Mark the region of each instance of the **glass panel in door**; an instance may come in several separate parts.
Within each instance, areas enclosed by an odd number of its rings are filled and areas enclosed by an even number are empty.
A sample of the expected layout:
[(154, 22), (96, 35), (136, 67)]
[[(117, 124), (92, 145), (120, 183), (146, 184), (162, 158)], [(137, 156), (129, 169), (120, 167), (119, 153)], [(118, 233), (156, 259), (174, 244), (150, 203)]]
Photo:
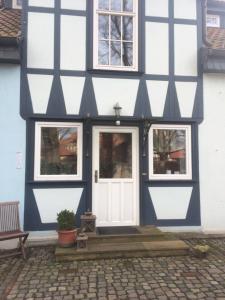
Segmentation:
[(111, 133), (101, 132), (99, 138), (100, 141), (99, 146), (99, 157), (100, 171), (99, 178), (103, 179), (106, 178), (132, 178), (132, 133)]

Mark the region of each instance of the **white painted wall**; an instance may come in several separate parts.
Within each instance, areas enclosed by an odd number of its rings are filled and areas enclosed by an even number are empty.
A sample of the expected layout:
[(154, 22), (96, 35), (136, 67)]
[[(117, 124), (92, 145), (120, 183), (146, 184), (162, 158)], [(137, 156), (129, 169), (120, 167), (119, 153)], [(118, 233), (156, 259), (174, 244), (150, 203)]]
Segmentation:
[(199, 149), (200, 171), (200, 185), (201, 207), (201, 211), (202, 227), (205, 232), (225, 232), (225, 118), (224, 114), (225, 110), (225, 75), (205, 74), (204, 77), (204, 121), (199, 127)]
[(56, 189), (33, 189), (33, 191), (39, 212), (41, 219), (42, 223), (51, 223), (56, 222), (57, 218), (57, 214), (62, 210), (66, 209), (71, 210), (76, 214), (80, 201), (83, 189), (84, 188), (74, 188), (62, 189), (58, 188)]
[(196, 92), (197, 86), (197, 82), (176, 82), (176, 89), (179, 105), (180, 110), (182, 118), (183, 117), (192, 117), (193, 110), (195, 99)]
[(28, 82), (33, 110), (34, 113), (41, 114), (45, 114), (47, 110), (50, 95), (53, 79), (53, 75), (44, 75), (28, 74)]
[(166, 99), (168, 87), (168, 81), (160, 81), (152, 80), (148, 80), (146, 81), (148, 93), (151, 109), (152, 115), (155, 117), (161, 117), (163, 116)]
[(27, 40), (28, 38), (27, 47), (27, 66), (30, 68), (34, 68), (53, 69), (54, 65), (54, 14), (43, 13), (29, 12), (28, 15), (28, 35)]
[(86, 0), (77, 0), (73, 1), (69, 0), (61, 0), (61, 7), (62, 9), (79, 10), (86, 10)]
[(146, 22), (146, 39), (145, 43), (146, 47), (146, 74), (168, 75), (169, 71), (169, 39), (168, 24), (162, 23)]
[(55, 1), (53, 0), (29, 0), (29, 6), (44, 7), (48, 7), (53, 8), (55, 4)]
[(96, 101), (99, 115), (114, 115), (114, 110), (113, 108), (117, 102), (119, 103), (122, 108), (121, 113), (122, 116), (133, 116), (137, 95), (139, 83), (139, 80), (135, 79), (121, 79), (99, 78), (93, 78), (93, 83)]
[(168, 0), (145, 0), (145, 12), (146, 16), (167, 17), (168, 17)]
[(196, 0), (174, 0), (174, 16), (175, 18), (186, 19), (196, 19), (197, 11), (196, 13), (197, 7), (197, 5)]
[(65, 105), (67, 114), (79, 114), (80, 107), (83, 91), (85, 79), (85, 77), (62, 76), (61, 76), (61, 80), (64, 97)]
[(190, 201), (192, 193), (193, 187), (149, 187), (149, 190), (155, 211), (158, 220), (181, 219), (186, 219), (187, 214)]
[(86, 18), (82, 16), (78, 16), (62, 15), (61, 18), (61, 42), (60, 61), (60, 65), (61, 69), (66, 70), (85, 70), (86, 66)]
[(174, 47), (175, 55), (175, 75), (188, 76), (197, 76), (197, 26), (195, 25), (189, 25), (175, 24), (174, 29), (175, 43)]

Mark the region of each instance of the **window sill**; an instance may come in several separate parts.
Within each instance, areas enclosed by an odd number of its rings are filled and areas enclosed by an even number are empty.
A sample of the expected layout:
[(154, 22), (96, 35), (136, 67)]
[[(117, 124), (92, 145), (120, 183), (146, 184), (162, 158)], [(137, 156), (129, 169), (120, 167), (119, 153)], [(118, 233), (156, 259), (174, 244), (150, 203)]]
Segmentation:
[(88, 182), (85, 180), (28, 180), (27, 183), (30, 184), (85, 184)]
[(109, 75), (117, 75), (130, 76), (139, 77), (143, 75), (145, 73), (142, 71), (137, 71), (121, 70), (111, 70), (99, 69), (95, 69), (91, 68), (93, 69), (87, 69), (87, 72), (94, 75), (96, 74), (96, 75), (100, 74), (99, 75), (103, 74), (104, 75), (108, 74)]
[(144, 180), (145, 183), (152, 184), (157, 184), (161, 183), (159, 184), (167, 183), (165, 184), (172, 183), (170, 184), (179, 183), (183, 183), (194, 184), (199, 182), (198, 180), (190, 179), (162, 179), (164, 180), (156, 179), (148, 179)]

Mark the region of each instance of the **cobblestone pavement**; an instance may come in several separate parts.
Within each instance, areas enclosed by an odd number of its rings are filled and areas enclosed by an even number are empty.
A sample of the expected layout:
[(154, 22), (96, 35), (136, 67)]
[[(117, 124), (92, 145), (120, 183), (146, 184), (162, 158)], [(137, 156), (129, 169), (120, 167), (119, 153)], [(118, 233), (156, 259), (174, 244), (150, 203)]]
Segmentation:
[(191, 245), (207, 243), (211, 248), (210, 253), (206, 259), (197, 259), (191, 255), (186, 257), (173, 257), (151, 258), (121, 259), (58, 263), (54, 261), (54, 247), (40, 248), (33, 248), (29, 250), (29, 258), (26, 263), (20, 258), (12, 258), (4, 260), (0, 260), (0, 299), (14, 299), (18, 300), (25, 299), (42, 299), (49, 300), (66, 299), (97, 299), (101, 300), (106, 299), (110, 300), (117, 299), (219, 299), (225, 299), (225, 239), (203, 239), (199, 240), (195, 239), (186, 241)]

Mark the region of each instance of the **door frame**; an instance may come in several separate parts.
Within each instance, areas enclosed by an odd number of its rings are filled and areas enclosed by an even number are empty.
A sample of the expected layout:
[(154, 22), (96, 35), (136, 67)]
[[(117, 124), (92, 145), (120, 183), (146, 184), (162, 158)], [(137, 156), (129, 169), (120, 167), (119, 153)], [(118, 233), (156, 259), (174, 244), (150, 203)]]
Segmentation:
[[(135, 137), (135, 140), (132, 139), (132, 153), (135, 148), (136, 157), (132, 157), (132, 171), (133, 169), (133, 163), (135, 159), (136, 168), (134, 180), (135, 184), (135, 190), (136, 200), (134, 206), (134, 213), (135, 215), (134, 220), (134, 224), (128, 225), (115, 225), (118, 226), (140, 226), (140, 169), (139, 146), (139, 126), (118, 126), (96, 125), (92, 126), (92, 181), (91, 179), (92, 185), (92, 193), (91, 197), (92, 201), (92, 210), (94, 214), (96, 214), (95, 209), (95, 168), (96, 158), (93, 156), (100, 151), (95, 147), (99, 147), (98, 139), (96, 139), (98, 133), (101, 129), (104, 132), (117, 132), (132, 133), (132, 137)], [(114, 225), (101, 225), (101, 227), (109, 226), (116, 226)], [(99, 160), (96, 161), (99, 162)]]

